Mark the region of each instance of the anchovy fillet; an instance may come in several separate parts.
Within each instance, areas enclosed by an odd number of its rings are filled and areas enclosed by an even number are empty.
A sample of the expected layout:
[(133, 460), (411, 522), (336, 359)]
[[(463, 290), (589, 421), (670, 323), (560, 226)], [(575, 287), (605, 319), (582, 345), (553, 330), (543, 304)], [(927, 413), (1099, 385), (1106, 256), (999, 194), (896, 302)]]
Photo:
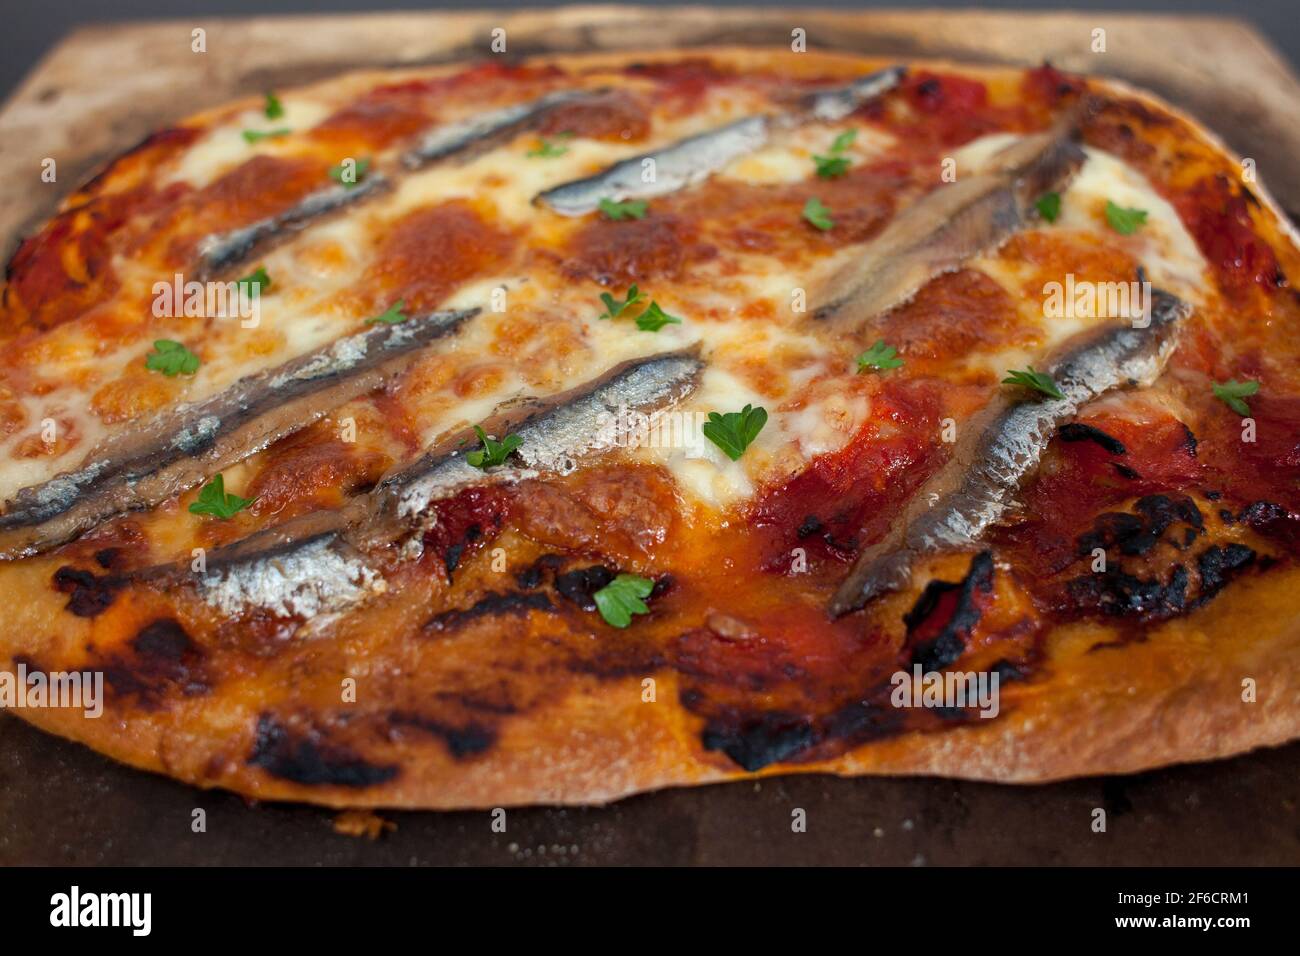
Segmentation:
[[(592, 382), (556, 396), (511, 403), (482, 426), (490, 436), (518, 435), (523, 443), (505, 464), (485, 470), (470, 466), (464, 456), (480, 444), (473, 430), (462, 431), (406, 465), (394, 469), (370, 491), (333, 510), (310, 513), (249, 536), (209, 555), (201, 582), (204, 598), (226, 611), (251, 606), (304, 614), (335, 610), (386, 587), (382, 577), (365, 556), (391, 547), (419, 548), (418, 534), (429, 505), (471, 486), (517, 481), (547, 473), (565, 474), (574, 470), (580, 460), (615, 446), (606, 430), (621, 408), (644, 412), (669, 406), (693, 391), (704, 364), (693, 353), (669, 353), (623, 363)], [(138, 572), (137, 577), (187, 579), (189, 566), (170, 565)]]
[(802, 102), (802, 108), (815, 119), (824, 122), (839, 122), (868, 101), (897, 86), (907, 73), (904, 66), (893, 66), (864, 76), (845, 87), (815, 92), (805, 97)]
[(151, 507), (204, 481), (207, 477), (319, 419), (332, 408), (376, 388), (409, 365), (421, 349), (450, 334), (480, 310), (430, 313), (395, 325), (377, 325), (272, 368), (241, 378), (224, 391), (202, 402), (171, 409), (93, 449), (80, 469), (18, 492), (0, 517), (0, 560), (24, 557), (63, 544), (111, 516)]
[(812, 312), (816, 320), (861, 324), (903, 303), (938, 275), (960, 269), (970, 258), (993, 251), (1033, 220), (1035, 201), (1045, 193), (1061, 189), (1085, 161), (1085, 154), (1073, 139), (1076, 123), (1072, 118), (1048, 132), (1026, 136), (994, 156), (992, 168), (973, 176), (940, 186), (900, 212), (874, 241), (830, 279), (820, 296), (824, 302)]
[(908, 586), (915, 561), (924, 556), (969, 547), (1008, 512), (1023, 481), (1036, 467), (1060, 423), (1076, 415), (1082, 405), (1115, 388), (1150, 385), (1160, 375), (1176, 342), (1176, 331), (1191, 309), (1169, 293), (1155, 290), (1148, 327), (1108, 325), (1082, 334), (1084, 340), (1071, 346), (1048, 368), (1064, 399), (1012, 401), (1004, 390), (966, 426), (950, 460), (919, 489), (883, 539), (861, 553), (827, 608), (834, 617), (859, 609), (879, 595)]
[(539, 194), (535, 200), (566, 216), (582, 216), (597, 210), (602, 199), (614, 201), (652, 198), (685, 189), (700, 182), (737, 159), (766, 145), (774, 128), (791, 126), (810, 120), (834, 121), (843, 118), (859, 105), (897, 85), (906, 71), (900, 66), (870, 74), (845, 87), (816, 92), (804, 98), (797, 110), (783, 115), (747, 117), (678, 141), (655, 151), (625, 159), (592, 176), (561, 184)]
[(388, 185), (387, 179), (379, 172), (371, 172), (363, 180), (351, 185), (337, 185), (312, 193), (288, 210), (227, 232), (209, 235), (199, 243), (200, 269), (204, 276), (214, 275), (242, 261), (267, 241), (280, 238), (331, 212), (354, 203), (378, 192)]
[(556, 107), (576, 102), (595, 100), (607, 91), (601, 90), (563, 90), (547, 94), (535, 100), (507, 106), (458, 122), (450, 123), (433, 130), (414, 148), (404, 155), (403, 162), (406, 167), (414, 169), (482, 145), (503, 136), (518, 132), (537, 122)]

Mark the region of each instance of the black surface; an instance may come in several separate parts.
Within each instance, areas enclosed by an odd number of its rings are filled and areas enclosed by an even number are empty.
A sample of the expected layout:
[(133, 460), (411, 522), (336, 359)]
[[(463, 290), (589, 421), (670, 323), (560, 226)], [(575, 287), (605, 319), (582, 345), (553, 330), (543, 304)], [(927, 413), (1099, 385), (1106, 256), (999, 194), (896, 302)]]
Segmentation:
[[(1215, 763), (1169, 768), (1127, 777), (1086, 779), (1030, 788), (934, 779), (840, 778), (806, 775), (645, 794), (602, 808), (524, 808), (507, 810), (505, 834), (492, 832), (490, 812), (380, 812), (397, 828), (375, 841), (334, 833), (332, 811), (299, 805), (253, 804), (229, 793), (199, 790), (126, 768), (75, 744), (51, 738), (7, 716), (0, 716), (0, 865), (262, 864), (329, 865), (773, 865), (777, 864), (914, 865), (1002, 864), (1171, 865), (1295, 864), (1300, 861), (1300, 743)], [(206, 833), (193, 833), (190, 820), (196, 807), (206, 811)], [(1099, 807), (1107, 813), (1107, 832), (1092, 832), (1093, 813)], [(792, 833), (792, 812), (806, 810), (807, 832)]]

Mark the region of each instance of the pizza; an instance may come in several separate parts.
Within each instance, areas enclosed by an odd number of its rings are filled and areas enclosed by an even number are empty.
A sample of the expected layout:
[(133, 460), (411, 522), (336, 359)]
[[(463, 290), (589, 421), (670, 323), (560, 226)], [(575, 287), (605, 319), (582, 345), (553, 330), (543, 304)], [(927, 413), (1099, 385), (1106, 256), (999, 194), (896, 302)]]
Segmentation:
[(783, 773), (919, 774), (1026, 783), (1221, 757), (1300, 736), (1300, 302), (1286, 277), (1300, 270), (1297, 236), (1244, 161), (1171, 106), (1113, 81), (1057, 71), (729, 49), (543, 58), (352, 74), (302, 89), (274, 91), (175, 122), (113, 161), (15, 247), (0, 310), (0, 701), (21, 718), (129, 764), (208, 788), (337, 806), (467, 807), (599, 803), (644, 790)]

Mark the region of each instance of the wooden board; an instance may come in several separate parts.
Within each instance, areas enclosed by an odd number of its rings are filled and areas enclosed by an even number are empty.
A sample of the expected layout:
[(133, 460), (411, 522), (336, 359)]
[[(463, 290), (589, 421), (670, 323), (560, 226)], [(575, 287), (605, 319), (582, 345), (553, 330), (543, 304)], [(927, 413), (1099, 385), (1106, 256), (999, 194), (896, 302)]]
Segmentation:
[[(1238, 153), (1256, 160), (1261, 178), (1287, 210), (1300, 210), (1300, 171), (1292, 161), (1300, 152), (1300, 85), (1270, 46), (1245, 23), (1221, 17), (1174, 18), (1149, 15), (983, 12), (851, 12), (582, 6), (511, 14), (443, 12), (306, 17), (261, 17), (237, 20), (195, 19), (87, 27), (74, 31), (42, 61), (0, 112), (0, 162), (9, 173), (0, 179), (0, 252), (8, 253), (16, 236), (44, 216), (99, 164), (168, 122), (240, 95), (317, 80), (352, 68), (414, 65), (490, 56), (490, 31), (505, 28), (508, 58), (544, 52), (745, 44), (789, 45), (793, 29), (805, 29), (808, 47), (904, 57), (922, 56), (1032, 65), (1048, 59), (1062, 68), (1115, 76), (1158, 92), (1218, 131)], [(40, 165), (46, 157), (57, 160), (57, 182), (42, 183)], [(191, 51), (191, 30), (205, 29), (206, 53)], [(1105, 52), (1093, 52), (1096, 30), (1105, 30)]]
[[(231, 794), (205, 792), (129, 769), (0, 714), (0, 863), (170, 864), (253, 863), (621, 864), (930, 863), (1228, 864), (1300, 862), (1300, 744), (1209, 764), (1164, 769), (1127, 778), (1079, 780), (1028, 789), (946, 780), (793, 777), (643, 795), (607, 808), (511, 810), (510, 834), (492, 834), (486, 814), (384, 814), (398, 823), (398, 832), (375, 843), (336, 835), (331, 812), (308, 806), (253, 806)], [(1062, 68), (1113, 75), (1156, 91), (1218, 131), (1238, 152), (1256, 159), (1262, 178), (1289, 210), (1300, 210), (1300, 173), (1290, 160), (1300, 153), (1300, 85), (1266, 43), (1247, 26), (1234, 20), (1133, 15), (958, 12), (832, 12), (578, 7), (545, 13), (438, 13), (179, 21), (84, 28), (71, 34), (41, 62), (0, 113), (0, 243), (7, 245), (103, 161), (167, 122), (239, 95), (321, 79), (350, 68), (434, 63), (488, 54), (490, 30), (505, 27), (508, 57), (551, 51), (730, 44), (787, 44), (794, 28), (806, 29), (809, 48), (1027, 64), (1049, 59)], [(808, 810), (810, 831), (791, 838), (790, 807)], [(1095, 835), (1089, 826), (1094, 807), (1107, 808), (1110, 833)], [(195, 836), (189, 822), (198, 806), (209, 812), (209, 833)], [(190, 52), (191, 29), (206, 29), (207, 53)], [(41, 183), (41, 160), (57, 159), (58, 180)], [(1093, 29), (1106, 29), (1107, 53), (1092, 53)]]

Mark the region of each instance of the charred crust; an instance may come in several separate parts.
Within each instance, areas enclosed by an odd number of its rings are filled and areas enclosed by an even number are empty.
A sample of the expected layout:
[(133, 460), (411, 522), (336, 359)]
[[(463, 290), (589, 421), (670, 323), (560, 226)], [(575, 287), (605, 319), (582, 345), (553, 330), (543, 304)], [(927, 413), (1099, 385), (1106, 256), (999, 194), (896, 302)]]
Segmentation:
[(1212, 546), (1198, 556), (1197, 565), (1200, 576), (1199, 602), (1206, 602), (1215, 595), (1242, 571), (1254, 563), (1257, 556), (1254, 550), (1244, 545), (1234, 543), (1224, 546)]
[(53, 585), (56, 590), (70, 596), (65, 609), (76, 616), (92, 618), (102, 613), (114, 602), (118, 591), (125, 582), (121, 579), (109, 575), (97, 576), (91, 572), (77, 569), (71, 566), (63, 566), (53, 574)]
[[(990, 551), (985, 551), (974, 556), (964, 580), (956, 583), (937, 580), (929, 582), (912, 608), (903, 617), (912, 651), (910, 666), (920, 664), (925, 671), (938, 671), (953, 663), (964, 653), (966, 641), (982, 613), (976, 602), (976, 592), (991, 593), (994, 568)], [(958, 594), (954, 608), (935, 636), (914, 643), (917, 634), (938, 610), (943, 597), (954, 590)]]
[(589, 611), (598, 610), (593, 596), (595, 592), (603, 588), (613, 581), (617, 572), (601, 565), (597, 565), (554, 575), (555, 589), (560, 595), (584, 610)]
[(541, 593), (497, 592), (489, 591), (468, 609), (454, 609), (437, 614), (424, 625), (425, 632), (455, 630), (480, 619), (505, 615), (522, 616), (532, 610), (553, 612), (555, 608), (547, 596)]
[(816, 740), (816, 731), (808, 719), (791, 713), (763, 713), (745, 720), (734, 726), (707, 724), (702, 734), (702, 744), (706, 750), (721, 751), (744, 770), (754, 772), (774, 763), (783, 761), (809, 748)]
[(1171, 495), (1153, 494), (1139, 499), (1134, 505), (1137, 515), (1121, 512), (1105, 512), (1094, 519), (1093, 529), (1076, 538), (1076, 554), (1081, 557), (1089, 555), (1097, 549), (1108, 550), (1115, 547), (1125, 556), (1139, 556), (1149, 553), (1174, 524), (1180, 523), (1186, 526), (1181, 542), (1169, 542), (1181, 550), (1187, 548), (1204, 530), (1203, 516), (1193, 501), (1185, 495)]
[(1058, 430), (1058, 436), (1064, 441), (1068, 442), (1091, 441), (1098, 445), (1111, 454), (1116, 455), (1127, 455), (1126, 446), (1120, 441), (1097, 427), (1078, 422), (1072, 422), (1061, 425)]
[(144, 626), (129, 643), (130, 652), (113, 655), (102, 664), (105, 680), (116, 696), (136, 698), (142, 706), (151, 709), (157, 707), (169, 694), (177, 692), (186, 697), (198, 696), (211, 691), (212, 683), (206, 668), (206, 652), (191, 638), (178, 621), (170, 618), (160, 618)]
[(396, 777), (401, 769), (397, 765), (372, 763), (349, 749), (331, 741), (314, 725), (302, 731), (291, 728), (270, 714), (262, 714), (258, 720), (253, 745), (246, 762), (250, 766), (259, 767), (272, 776), (302, 785), (313, 786), (321, 785), (363, 788), (384, 783)]
[(411, 712), (395, 711), (388, 716), (390, 724), (400, 727), (413, 727), (440, 738), (453, 758), (460, 760), (476, 756), (490, 750), (498, 739), (496, 728), (472, 720), (461, 725)]
[(1135, 617), (1143, 621), (1162, 620), (1182, 614), (1187, 608), (1187, 590), (1189, 579), (1185, 566), (1177, 565), (1166, 584), (1157, 577), (1145, 579), (1126, 573), (1118, 567), (1109, 567), (1102, 573), (1085, 575), (1066, 582), (1066, 589), (1069, 600), (1077, 610), (1119, 617)]

